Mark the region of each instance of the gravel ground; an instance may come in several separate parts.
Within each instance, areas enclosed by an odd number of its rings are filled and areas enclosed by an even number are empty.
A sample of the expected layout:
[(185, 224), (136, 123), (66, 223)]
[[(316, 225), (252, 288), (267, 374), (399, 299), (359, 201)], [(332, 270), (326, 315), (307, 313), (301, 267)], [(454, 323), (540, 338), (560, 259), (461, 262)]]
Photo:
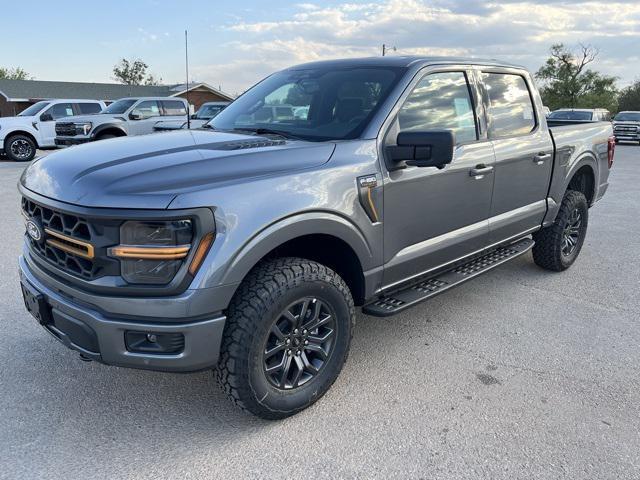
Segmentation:
[(106, 478), (359, 478), (624, 479), (640, 478), (640, 162), (640, 146), (619, 146), (608, 195), (591, 210), (589, 233), (578, 262), (566, 273), (552, 274), (535, 267), (529, 254), (398, 316), (382, 319), (359, 315), (350, 358), (338, 381), (324, 398), (305, 412), (281, 422), (264, 422), (236, 410), (219, 391), (208, 372), (186, 375), (145, 372), (85, 363), (46, 334), (25, 311), (19, 292), (17, 265), (22, 228), (15, 185), (24, 166), (0, 161), (0, 213), (5, 220), (5, 247), (0, 254), (0, 325), (3, 335), (0, 351), (0, 478)]

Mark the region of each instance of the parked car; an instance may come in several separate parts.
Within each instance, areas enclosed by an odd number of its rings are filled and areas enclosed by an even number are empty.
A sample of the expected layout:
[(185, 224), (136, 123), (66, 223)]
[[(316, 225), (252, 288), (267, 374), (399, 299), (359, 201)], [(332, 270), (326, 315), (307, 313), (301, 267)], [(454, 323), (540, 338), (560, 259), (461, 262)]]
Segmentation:
[(613, 129), (616, 141), (636, 141), (640, 142), (640, 111), (624, 111), (617, 113), (613, 120)]
[(101, 111), (105, 106), (104, 102), (95, 100), (77, 99), (55, 99), (38, 102), (30, 106), (15, 117), (0, 117), (0, 154), (5, 154), (10, 159), (16, 161), (30, 161), (34, 158), (37, 149), (55, 148), (55, 123), (58, 119), (80, 114), (90, 115)]
[(547, 119), (551, 121), (559, 120), (564, 122), (581, 123), (586, 122), (611, 121), (611, 115), (609, 111), (605, 109), (570, 109), (559, 109), (554, 111), (547, 115)]
[(88, 116), (73, 116), (56, 123), (55, 130), (56, 134), (55, 145), (63, 147), (117, 137), (142, 135), (154, 132), (154, 125), (160, 120), (181, 120), (187, 115), (188, 107), (185, 99), (172, 97), (137, 97), (121, 99), (111, 104), (98, 115)]
[[(386, 57), (316, 62), (275, 73), (246, 92), (210, 122), (210, 128), (89, 145), (54, 153), (31, 164), (19, 182), (27, 228), (19, 270), (26, 306), (44, 328), (84, 358), (112, 365), (167, 371), (212, 370), (233, 402), (262, 418), (282, 418), (308, 407), (328, 391), (347, 359), (357, 306), (370, 316), (394, 315), (531, 250), (535, 264), (550, 271), (565, 271), (576, 261), (586, 237), (590, 207), (606, 193), (615, 146), (610, 123), (602, 122), (549, 128), (531, 75), (522, 67), (491, 61), (411, 57)], [(290, 95), (309, 104), (307, 119), (261, 116), (248, 125), (248, 119)], [(579, 283), (578, 272), (565, 280)]]
[(159, 131), (168, 131), (177, 130), (185, 128), (200, 128), (222, 111), (231, 102), (208, 102), (201, 105), (201, 106), (196, 113), (192, 115), (188, 123), (186, 119), (166, 121), (162, 120), (154, 124), (154, 130)]

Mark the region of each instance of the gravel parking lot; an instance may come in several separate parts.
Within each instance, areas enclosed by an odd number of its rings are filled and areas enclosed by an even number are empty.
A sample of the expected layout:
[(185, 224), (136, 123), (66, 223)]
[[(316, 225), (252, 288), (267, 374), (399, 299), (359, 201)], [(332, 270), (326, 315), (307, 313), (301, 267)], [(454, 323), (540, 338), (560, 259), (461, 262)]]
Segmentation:
[(351, 356), (340, 378), (326, 396), (313, 407), (283, 422), (267, 422), (245, 415), (230, 404), (207, 372), (184, 375), (137, 371), (85, 363), (46, 334), (24, 310), (16, 271), (23, 229), (16, 184), (24, 165), (0, 161), (0, 212), (4, 221), (5, 247), (0, 254), (0, 328), (0, 478), (139, 478), (471, 478), (640, 479), (640, 146), (619, 145), (608, 194), (591, 211), (589, 233), (579, 260), (571, 270), (555, 275), (535, 267), (529, 254), (398, 316), (384, 319), (359, 315)]

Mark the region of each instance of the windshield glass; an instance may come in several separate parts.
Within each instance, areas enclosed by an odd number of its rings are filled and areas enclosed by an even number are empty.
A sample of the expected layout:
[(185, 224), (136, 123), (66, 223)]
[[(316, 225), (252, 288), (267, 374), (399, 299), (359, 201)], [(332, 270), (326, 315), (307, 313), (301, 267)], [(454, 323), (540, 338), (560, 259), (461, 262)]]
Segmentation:
[(551, 113), (548, 117), (549, 119), (566, 120), (580, 120), (587, 121), (592, 120), (593, 112), (583, 111), (556, 111)]
[(640, 112), (622, 112), (617, 114), (614, 118), (615, 121), (625, 121), (640, 122)]
[(126, 112), (136, 101), (135, 99), (122, 99), (124, 100), (119, 100), (113, 103), (99, 113), (106, 114), (122, 114)]
[(196, 119), (208, 120), (213, 118), (221, 111), (226, 107), (223, 105), (203, 105), (196, 113)]
[(34, 116), (36, 115), (50, 103), (46, 102), (42, 101), (43, 102), (38, 102), (32, 105), (17, 115), (20, 116)]
[(269, 77), (249, 90), (217, 115), (208, 125), (221, 130), (247, 130), (269, 129), (294, 137), (312, 141), (336, 140), (358, 138), (373, 115), (404, 72), (405, 68), (369, 67), (341, 68), (327, 67), (313, 69), (281, 71)]

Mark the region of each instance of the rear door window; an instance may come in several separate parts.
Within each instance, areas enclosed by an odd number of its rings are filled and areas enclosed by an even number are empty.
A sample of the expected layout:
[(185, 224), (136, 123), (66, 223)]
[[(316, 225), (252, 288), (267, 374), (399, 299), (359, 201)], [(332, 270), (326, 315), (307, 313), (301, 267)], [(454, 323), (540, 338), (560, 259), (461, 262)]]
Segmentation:
[(136, 105), (133, 111), (136, 112), (144, 118), (149, 118), (153, 117), (160, 116), (160, 109), (157, 101), (143, 101)]
[(102, 109), (101, 105), (97, 103), (79, 103), (78, 106), (79, 110), (81, 114), (92, 114), (99, 113)]
[(427, 75), (417, 84), (401, 108), (398, 114), (399, 131), (410, 131), (449, 130), (454, 131), (457, 144), (472, 142), (478, 139), (473, 104), (465, 72), (439, 72)]
[(179, 101), (161, 101), (165, 117), (166, 116), (173, 116), (186, 115), (187, 111), (184, 103)]
[(536, 122), (533, 104), (529, 90), (523, 77), (515, 74), (497, 73), (491, 73), (483, 72), (482, 77), (489, 99), (489, 125), (488, 130), (490, 138), (494, 139), (528, 134), (536, 128)]

